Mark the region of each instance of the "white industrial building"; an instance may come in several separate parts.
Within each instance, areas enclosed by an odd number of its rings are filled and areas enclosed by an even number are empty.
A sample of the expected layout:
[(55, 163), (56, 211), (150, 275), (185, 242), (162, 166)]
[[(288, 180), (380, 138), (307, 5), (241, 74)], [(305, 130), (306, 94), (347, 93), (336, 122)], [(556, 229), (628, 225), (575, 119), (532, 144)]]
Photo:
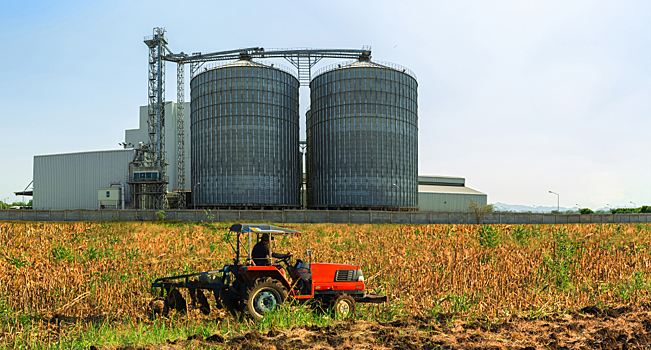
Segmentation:
[(459, 177), (437, 176), (419, 176), (418, 196), (420, 211), (451, 212), (464, 212), (468, 210), (471, 200), (482, 206), (488, 205), (487, 194), (481, 192), (465, 186), (465, 178)]
[[(165, 145), (166, 159), (168, 164), (167, 168), (168, 186), (168, 190), (177, 189), (178, 174), (177, 169), (178, 160), (177, 107), (177, 103), (173, 102), (165, 102)], [(149, 143), (148, 124), (148, 106), (141, 106), (139, 110), (139, 129), (129, 129), (125, 131), (125, 139), (126, 147), (130, 147), (137, 148), (140, 142), (145, 143)], [(185, 101), (185, 117), (184, 121), (185, 129), (185, 158), (186, 188), (190, 188), (190, 173), (191, 169), (190, 150), (190, 103)]]
[[(141, 143), (148, 143), (148, 106), (140, 106), (139, 111), (139, 128), (125, 131), (125, 149), (40, 155), (34, 156), (34, 198), (33, 209), (100, 209), (100, 201), (107, 191), (105, 189), (111, 187), (122, 187), (118, 183), (125, 184), (124, 195), (125, 207), (132, 207), (131, 191), (127, 183), (129, 179), (129, 163), (134, 159), (134, 149)], [(465, 179), (460, 177), (434, 176), (419, 176), (418, 198), (420, 211), (453, 212), (466, 212), (472, 200), (481, 205), (487, 205), (487, 195), (483, 193), (465, 186)], [(177, 104), (173, 102), (165, 102), (165, 145), (167, 164), (168, 190), (177, 189), (178, 140), (177, 135)], [(190, 102), (185, 102), (185, 156), (186, 188), (190, 188), (191, 154), (190, 131)]]
[[(123, 186), (125, 202), (130, 200), (130, 190), (127, 184), (129, 177), (129, 163), (134, 157), (134, 149), (120, 149), (116, 150), (95, 151), (41, 155), (34, 156), (33, 178), (34, 186), (33, 209), (100, 209), (99, 189), (113, 187), (119, 188)], [(111, 199), (105, 197), (101, 200)]]

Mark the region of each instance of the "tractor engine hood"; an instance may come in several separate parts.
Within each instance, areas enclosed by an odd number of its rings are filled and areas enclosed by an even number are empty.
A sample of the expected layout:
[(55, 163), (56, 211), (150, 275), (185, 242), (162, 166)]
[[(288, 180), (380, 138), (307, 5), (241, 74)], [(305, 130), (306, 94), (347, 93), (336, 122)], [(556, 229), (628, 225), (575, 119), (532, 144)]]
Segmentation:
[(351, 282), (363, 282), (364, 280), (363, 274), (360, 265), (344, 264), (316, 263), (312, 263), (311, 268), (312, 278), (315, 283)]

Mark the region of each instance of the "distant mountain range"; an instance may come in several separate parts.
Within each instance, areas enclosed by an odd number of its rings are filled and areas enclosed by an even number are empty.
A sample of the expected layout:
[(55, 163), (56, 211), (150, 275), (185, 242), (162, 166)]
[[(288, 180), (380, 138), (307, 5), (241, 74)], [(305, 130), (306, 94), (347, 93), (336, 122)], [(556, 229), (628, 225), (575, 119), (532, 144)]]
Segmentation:
[[(516, 205), (512, 205), (499, 202), (495, 203), (494, 204), (497, 211), (527, 212), (530, 211), (533, 213), (539, 212), (540, 213), (548, 213), (554, 210), (558, 210), (556, 206), (542, 206), (534, 207), (536, 206)], [(560, 207), (560, 211), (562, 212), (570, 210), (577, 211), (581, 208), (575, 206), (570, 208), (564, 207)], [(608, 207), (602, 207), (604, 208), (591, 209), (595, 211), (600, 210), (608, 211), (611, 209)]]

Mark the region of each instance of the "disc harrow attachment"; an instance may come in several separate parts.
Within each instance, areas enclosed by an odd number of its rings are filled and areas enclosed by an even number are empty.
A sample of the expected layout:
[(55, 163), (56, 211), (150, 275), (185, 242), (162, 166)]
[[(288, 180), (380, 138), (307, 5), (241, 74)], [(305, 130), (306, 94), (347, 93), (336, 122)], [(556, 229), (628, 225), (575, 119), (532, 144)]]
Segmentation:
[[(189, 309), (197, 309), (205, 315), (209, 315), (211, 311), (211, 306), (203, 290), (211, 291), (215, 299), (217, 309), (222, 307), (222, 302), (220, 299), (220, 291), (230, 283), (230, 277), (225, 266), (225, 268), (218, 270), (174, 276), (157, 279), (152, 284), (152, 288), (160, 288), (160, 297), (155, 300), (161, 300), (164, 304), (161, 312), (160, 307), (152, 305), (152, 310), (154, 314), (160, 314), (166, 317), (172, 309), (178, 313), (186, 313)], [(189, 305), (180, 291), (183, 289), (187, 289), (190, 299)]]

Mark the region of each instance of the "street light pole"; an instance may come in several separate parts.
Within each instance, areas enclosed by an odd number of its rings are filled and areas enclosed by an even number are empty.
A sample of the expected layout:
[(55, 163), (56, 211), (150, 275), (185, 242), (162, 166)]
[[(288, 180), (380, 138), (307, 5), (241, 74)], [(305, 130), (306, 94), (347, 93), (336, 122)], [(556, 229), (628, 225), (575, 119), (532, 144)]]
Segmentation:
[(632, 203), (634, 208), (636, 207), (636, 204), (634, 202), (630, 201), (631, 205)]
[(558, 193), (551, 191), (548, 192), (551, 193), (558, 195), (557, 196), (557, 212), (560, 213), (560, 204), (559, 206), (560, 200), (560, 195)]

